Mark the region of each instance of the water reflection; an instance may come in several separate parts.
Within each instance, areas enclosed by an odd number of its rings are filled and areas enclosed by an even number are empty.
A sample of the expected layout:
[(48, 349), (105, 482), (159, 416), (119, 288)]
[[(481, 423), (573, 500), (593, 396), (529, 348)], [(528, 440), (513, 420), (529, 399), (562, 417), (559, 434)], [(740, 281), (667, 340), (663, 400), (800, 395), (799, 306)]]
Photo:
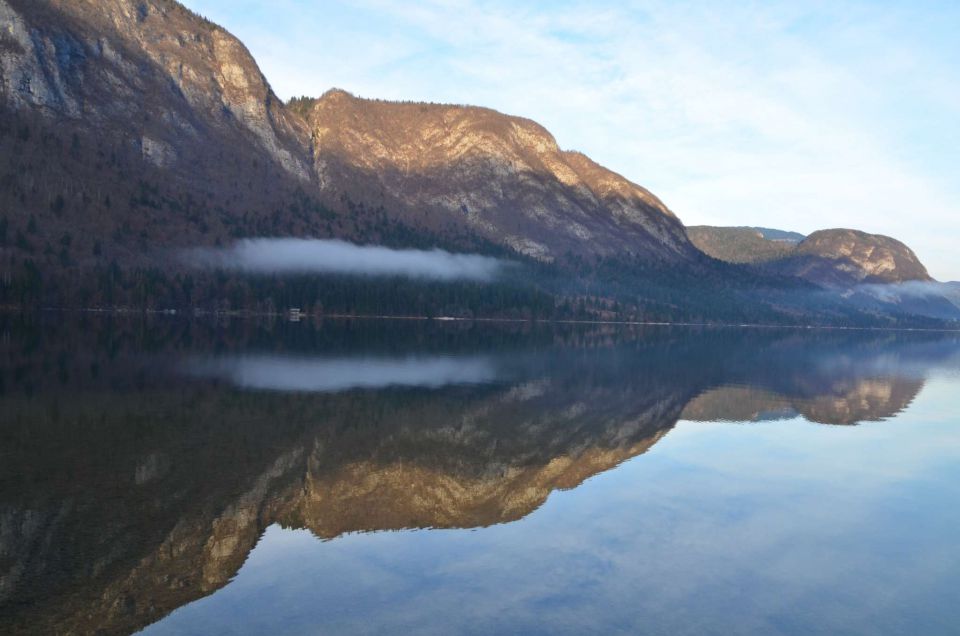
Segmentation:
[(880, 421), (895, 416), (906, 408), (920, 392), (924, 383), (923, 378), (895, 377), (863, 377), (837, 386), (831, 392), (816, 396), (788, 396), (751, 386), (725, 386), (707, 391), (690, 402), (683, 411), (682, 418), (697, 421), (763, 421), (791, 419), (800, 416), (812, 422), (839, 425), (852, 425), (870, 421)]
[(96, 323), (83, 326), (20, 324), (8, 318), (2, 341), (8, 363), (2, 370), (3, 444), (0, 492), (0, 621), (14, 631), (37, 633), (128, 633), (154, 622), (176, 608), (227, 586), (269, 525), (305, 529), (325, 540), (348, 533), (419, 528), (476, 528), (517, 521), (540, 507), (555, 490), (570, 489), (649, 450), (682, 419), (751, 421), (797, 417), (827, 424), (851, 424), (893, 417), (916, 398), (929, 374), (956, 365), (960, 339), (943, 335), (772, 331), (635, 330), (329, 323), (320, 326), (180, 323)]
[(196, 377), (224, 379), (241, 388), (283, 391), (336, 392), (359, 388), (370, 389), (393, 387), (422, 387), (437, 388), (448, 385), (485, 383), (493, 381), (496, 375), (492, 360), (477, 356), (447, 356), (388, 358), (313, 358), (263, 355), (244, 355), (191, 359), (183, 365), (185, 373)]

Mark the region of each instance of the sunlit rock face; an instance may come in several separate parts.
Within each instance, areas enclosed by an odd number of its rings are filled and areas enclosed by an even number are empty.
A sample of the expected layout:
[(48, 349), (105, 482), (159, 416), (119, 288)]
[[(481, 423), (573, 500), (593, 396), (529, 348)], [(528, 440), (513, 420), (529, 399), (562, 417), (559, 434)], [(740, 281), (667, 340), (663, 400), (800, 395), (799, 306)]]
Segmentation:
[(552, 135), (536, 122), (477, 107), (413, 103), (395, 103), (357, 98), (341, 90), (331, 90), (318, 99), (298, 103), (297, 108), (309, 124), (312, 134), (316, 169), (321, 185), (330, 190), (361, 184), (349, 191), (369, 205), (388, 203), (405, 211), (410, 221), (433, 227), (464, 227), (527, 256), (548, 262), (570, 253), (637, 255), (669, 262), (688, 257), (693, 252), (681, 224), (660, 200), (643, 188), (602, 167), (580, 153), (561, 151)]

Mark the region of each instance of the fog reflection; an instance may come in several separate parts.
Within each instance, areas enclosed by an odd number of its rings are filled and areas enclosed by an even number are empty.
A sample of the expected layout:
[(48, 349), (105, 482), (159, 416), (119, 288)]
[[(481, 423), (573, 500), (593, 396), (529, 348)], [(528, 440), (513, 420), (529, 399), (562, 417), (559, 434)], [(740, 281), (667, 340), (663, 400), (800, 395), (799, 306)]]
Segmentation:
[(324, 357), (299, 357), (255, 354), (250, 355), (191, 358), (183, 367), (185, 374), (194, 377), (221, 379), (244, 389), (301, 392), (337, 392), (355, 389), (373, 389), (391, 387), (414, 387), (437, 388), (450, 385), (481, 384), (494, 381), (497, 376), (495, 366), (490, 358), (482, 356), (450, 356), (370, 357), (359, 358), (351, 357), (328, 358)]

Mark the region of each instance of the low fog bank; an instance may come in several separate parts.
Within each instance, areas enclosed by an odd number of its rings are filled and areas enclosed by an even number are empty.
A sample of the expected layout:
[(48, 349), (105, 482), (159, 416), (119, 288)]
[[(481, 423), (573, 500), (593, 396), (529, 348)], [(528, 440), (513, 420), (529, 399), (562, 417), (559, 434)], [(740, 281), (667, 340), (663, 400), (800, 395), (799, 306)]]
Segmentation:
[(950, 320), (960, 320), (960, 288), (953, 284), (930, 281), (909, 281), (900, 283), (859, 285), (853, 289), (854, 293), (894, 306), (904, 312), (912, 314)]
[(308, 273), (343, 274), (373, 276), (396, 276), (447, 281), (461, 280), (474, 281), (492, 281), (512, 263), (496, 258), (472, 254), (455, 254), (439, 249), (426, 250), (394, 249), (378, 246), (361, 246), (339, 240), (282, 238), (243, 239), (227, 248), (196, 248), (183, 251), (180, 257), (192, 267), (235, 270), (263, 274)]
[(355, 389), (376, 389), (390, 387), (414, 387), (437, 388), (449, 385), (478, 384), (493, 382), (498, 378), (493, 360), (483, 356), (420, 356), (388, 358), (353, 358), (295, 357), (254, 354), (190, 359), (182, 367), (183, 372), (190, 376), (226, 381), (240, 388), (289, 392), (337, 392)]
[(859, 292), (872, 296), (880, 300), (895, 302), (907, 298), (943, 298), (955, 304), (960, 303), (960, 286), (954, 283), (944, 283), (933, 281), (909, 281), (900, 283), (878, 284), (864, 284), (854, 288)]

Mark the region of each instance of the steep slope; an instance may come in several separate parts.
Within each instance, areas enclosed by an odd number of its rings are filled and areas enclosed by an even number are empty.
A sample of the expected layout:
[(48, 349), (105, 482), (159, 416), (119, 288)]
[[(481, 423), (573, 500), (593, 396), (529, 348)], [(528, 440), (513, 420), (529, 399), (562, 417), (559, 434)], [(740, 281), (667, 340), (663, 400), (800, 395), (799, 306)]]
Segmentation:
[(914, 252), (901, 242), (889, 237), (847, 229), (832, 229), (818, 231), (796, 243), (769, 238), (761, 228), (747, 228), (697, 226), (688, 228), (691, 240), (702, 252), (725, 262), (760, 265), (766, 271), (802, 278), (820, 285), (842, 287), (863, 283), (898, 283), (910, 281), (931, 281), (929, 274)]
[(29, 260), (48, 280), (67, 271), (84, 272), (116, 262), (120, 268), (162, 263), (163, 257), (151, 252), (170, 245), (209, 244), (242, 235), (320, 232), (327, 222), (315, 197), (309, 136), (303, 122), (277, 99), (246, 48), (235, 37), (170, 0), (0, 0), (0, 181), (0, 215), (5, 231), (0, 244), (5, 263)]
[(429, 227), (462, 227), (524, 255), (549, 262), (569, 254), (636, 256), (655, 261), (674, 262), (688, 259), (695, 253), (678, 219), (653, 194), (593, 162), (583, 154), (561, 151), (551, 134), (537, 123), (484, 108), (433, 104), (395, 103), (357, 98), (341, 90), (329, 91), (317, 100), (299, 100), (295, 108), (305, 116), (312, 133), (317, 174), (323, 190), (333, 193), (343, 192), (370, 205), (386, 205), (412, 223)]
[(199, 165), (193, 162), (205, 141), (239, 142), (241, 136), (298, 180), (309, 181), (309, 152), (301, 122), (289, 114), (271, 90), (248, 51), (235, 37), (171, 0), (47, 0), (43, 2), (0, 0), (0, 14), (6, 26), (0, 63), (3, 99), (12, 110), (35, 109), (49, 117), (77, 121), (92, 129), (125, 132), (149, 163), (191, 176)]

